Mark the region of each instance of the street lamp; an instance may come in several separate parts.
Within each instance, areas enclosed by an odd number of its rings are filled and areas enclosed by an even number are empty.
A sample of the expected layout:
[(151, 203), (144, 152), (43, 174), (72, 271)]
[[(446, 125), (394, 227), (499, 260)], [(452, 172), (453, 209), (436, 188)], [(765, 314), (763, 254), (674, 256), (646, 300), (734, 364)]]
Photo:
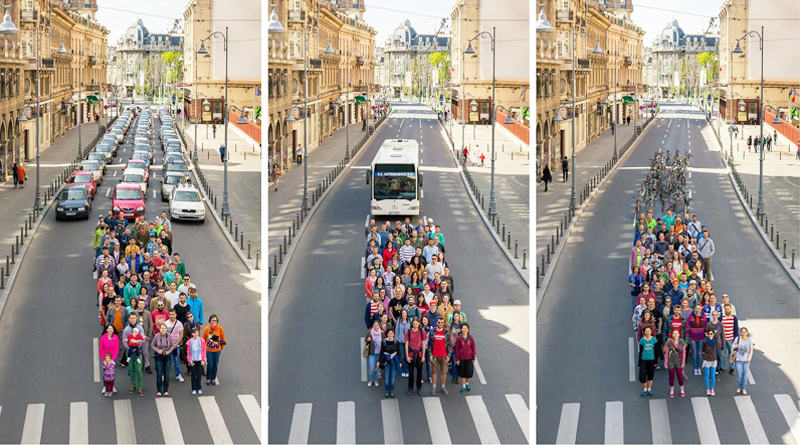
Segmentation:
[[(759, 48), (761, 52), (761, 62), (760, 111), (760, 140), (763, 140), (763, 129), (764, 107), (763, 93), (764, 91), (764, 59), (763, 36), (764, 28), (762, 25), (760, 33), (753, 31), (748, 31), (743, 36), (736, 40), (737, 44), (735, 49), (731, 52), (734, 54), (743, 54), (744, 52), (740, 46), (740, 41), (746, 37), (753, 35), (759, 37)], [(763, 175), (764, 153), (764, 148), (762, 143), (759, 161), (759, 190), (758, 197), (757, 218), (764, 214), (763, 187)]]
[[(223, 117), (224, 131), (224, 141), (225, 153), (223, 165), (223, 200), (221, 214), (222, 218), (227, 218), (230, 214), (228, 202), (227, 177), (228, 147), (228, 118), (227, 111)], [(224, 34), (219, 31), (213, 32), (201, 40), (201, 45), (196, 54), (204, 55), (208, 54), (208, 50), (204, 46), (205, 41), (213, 37), (220, 37), (224, 40), (225, 63), (225, 95), (224, 102), (226, 107), (228, 104), (228, 58), (229, 54), (228, 47), (228, 28), (226, 25)], [(272, 14), (275, 14), (274, 9)]]
[[(350, 124), (349, 120), (350, 114), (348, 110), (349, 100), (350, 76), (350, 59), (351, 53), (348, 49), (347, 56), (347, 81), (346, 88), (345, 111), (346, 142), (346, 149), (345, 160), (349, 161), (350, 157), (349, 146), (349, 128)], [(356, 48), (350, 48), (357, 53), (366, 61), (364, 54)], [(367, 105), (368, 111), (368, 116), (371, 117), (371, 108), (368, 101)], [(331, 50), (330, 44), (327, 49)], [(327, 50), (325, 54), (329, 54)]]
[(281, 34), (286, 32), (285, 28), (279, 21), (275, 9), (279, 4), (269, 4), (269, 6), (273, 8), (270, 17), (268, 24), (268, 33), (273, 34)]
[(547, 2), (541, 4), (537, 2), (536, 5), (541, 7), (538, 19), (536, 23), (536, 32), (545, 32), (549, 33), (554, 32), (554, 29), (547, 19), (544, 10), (544, 6), (546, 6)]
[(488, 213), (490, 217), (496, 215), (496, 208), (494, 188), (495, 162), (495, 127), (494, 129), (496, 106), (495, 98), (496, 92), (496, 77), (495, 73), (496, 67), (496, 40), (495, 38), (496, 28), (492, 26), (492, 32), (491, 34), (486, 31), (483, 31), (477, 34), (472, 38), (468, 40), (468, 46), (463, 54), (475, 54), (475, 50), (472, 47), (471, 42), (481, 36), (491, 38), (492, 64), (492, 99), (491, 103), (492, 107), (490, 119), (491, 131), (491, 152), (490, 199)]
[(12, 4), (6, 5), (0, 3), (0, 7), (5, 8), (5, 12), (2, 23), (0, 23), (0, 34), (18, 34), (19, 30), (14, 24), (8, 11), (12, 6)]
[[(81, 143), (81, 123), (84, 117), (81, 109), (82, 101), (81, 95), (82, 77), (82, 65), (83, 63), (82, 58), (84, 50), (94, 53), (91, 49), (82, 46), (78, 53), (80, 61), (78, 65), (79, 69), (78, 84), (78, 101), (77, 99), (78, 116), (76, 124), (78, 128), (78, 146), (77, 144), (78, 151), (76, 160), (80, 160), (83, 155)], [(93, 63), (97, 62), (97, 57), (94, 55), (88, 60)], [(38, 121), (38, 115), (37, 117), (37, 123)], [(37, 137), (38, 135), (38, 129), (37, 131)], [(37, 78), (38, 80), (38, 73)]]

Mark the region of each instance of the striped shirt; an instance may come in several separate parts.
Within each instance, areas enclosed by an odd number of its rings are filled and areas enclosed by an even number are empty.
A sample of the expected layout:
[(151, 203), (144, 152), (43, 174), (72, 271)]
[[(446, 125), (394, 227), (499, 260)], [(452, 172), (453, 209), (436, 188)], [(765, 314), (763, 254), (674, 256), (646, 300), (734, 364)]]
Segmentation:
[(414, 257), (415, 253), (415, 248), (412, 244), (411, 246), (404, 246), (399, 249), (399, 257), (401, 263), (406, 263), (410, 261)]
[(723, 316), (721, 320), (723, 325), (725, 338), (726, 341), (733, 341), (735, 336), (734, 329), (734, 316), (733, 315), (729, 316)]

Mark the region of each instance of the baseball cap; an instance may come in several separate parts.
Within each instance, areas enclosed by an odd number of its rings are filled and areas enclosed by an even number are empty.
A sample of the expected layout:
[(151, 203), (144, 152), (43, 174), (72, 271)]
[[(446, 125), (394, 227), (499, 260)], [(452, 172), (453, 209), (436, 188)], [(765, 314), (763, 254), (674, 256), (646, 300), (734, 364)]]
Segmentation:
[(428, 218), (428, 222), (431, 223), (433, 223), (433, 219), (432, 218)]
[(453, 305), (461, 305), (461, 301), (459, 300), (455, 300), (453, 303)]

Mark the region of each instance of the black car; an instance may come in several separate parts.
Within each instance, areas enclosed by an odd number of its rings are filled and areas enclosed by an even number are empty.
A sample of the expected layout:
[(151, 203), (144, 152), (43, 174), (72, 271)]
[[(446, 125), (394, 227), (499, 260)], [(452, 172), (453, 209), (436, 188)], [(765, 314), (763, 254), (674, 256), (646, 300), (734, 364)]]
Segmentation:
[(91, 208), (91, 198), (83, 185), (78, 186), (69, 186), (62, 190), (57, 197), (55, 218), (57, 220), (75, 218), (89, 219)]

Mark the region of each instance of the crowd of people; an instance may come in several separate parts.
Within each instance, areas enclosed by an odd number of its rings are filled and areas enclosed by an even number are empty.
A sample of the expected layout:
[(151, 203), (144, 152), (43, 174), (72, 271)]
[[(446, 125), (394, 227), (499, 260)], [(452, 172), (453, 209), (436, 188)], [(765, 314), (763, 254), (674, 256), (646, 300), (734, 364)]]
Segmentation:
[(170, 373), (173, 368), (177, 382), (185, 382), (182, 365), (191, 379), (192, 394), (202, 394), (202, 381), (205, 376), (206, 385), (217, 385), (217, 374), (221, 353), (226, 344), (226, 337), (217, 315), (211, 314), (205, 322), (204, 304), (180, 254), (173, 250), (173, 233), (165, 211), (148, 223), (143, 215), (130, 222), (123, 218), (116, 218), (110, 210), (107, 215), (99, 217), (94, 234), (96, 292), (94, 298), (99, 310), (98, 316), (104, 328), (98, 343), (103, 383), (103, 395), (111, 398), (116, 391), (117, 367), (127, 368), (130, 381), (129, 393), (144, 396), (143, 371), (152, 375), (151, 360), (156, 370), (156, 397), (169, 397)]
[(445, 257), (445, 236), (431, 218), (420, 218), (416, 227), (409, 217), (404, 222), (396, 221), (393, 228), (389, 221), (378, 226), (373, 218), (366, 230), (365, 268), (367, 272), (364, 286), (366, 302), (364, 318), (367, 331), (363, 354), (367, 361), (368, 379), (367, 386), (379, 387), (379, 378), (384, 378), (384, 397), (393, 397), (396, 377), (408, 378), (407, 397), (415, 391), (422, 396), (423, 374), (431, 385), (430, 395), (436, 395), (438, 387), (442, 394), (448, 395), (447, 380), (461, 385), (461, 393), (471, 391), (470, 380), (473, 376), (476, 357), (476, 346), (460, 299), (455, 298), (455, 284)]
[(629, 262), (630, 272), (628, 281), (633, 309), (632, 322), (638, 349), (639, 380), (642, 385), (641, 397), (652, 396), (655, 370), (667, 369), (670, 399), (675, 397), (675, 379), (680, 387), (680, 396), (685, 398), (686, 362), (689, 357), (694, 376), (703, 376), (707, 396), (715, 396), (715, 383), (727, 372), (737, 378), (737, 393), (747, 394), (747, 375), (753, 355), (753, 343), (747, 328), (740, 325), (736, 310), (728, 294), (722, 294), (719, 300), (714, 285), (714, 276), (711, 266), (716, 249), (708, 228), (697, 219), (697, 215), (674, 215), (670, 208), (662, 218), (653, 218), (652, 213), (640, 214), (637, 221)]

